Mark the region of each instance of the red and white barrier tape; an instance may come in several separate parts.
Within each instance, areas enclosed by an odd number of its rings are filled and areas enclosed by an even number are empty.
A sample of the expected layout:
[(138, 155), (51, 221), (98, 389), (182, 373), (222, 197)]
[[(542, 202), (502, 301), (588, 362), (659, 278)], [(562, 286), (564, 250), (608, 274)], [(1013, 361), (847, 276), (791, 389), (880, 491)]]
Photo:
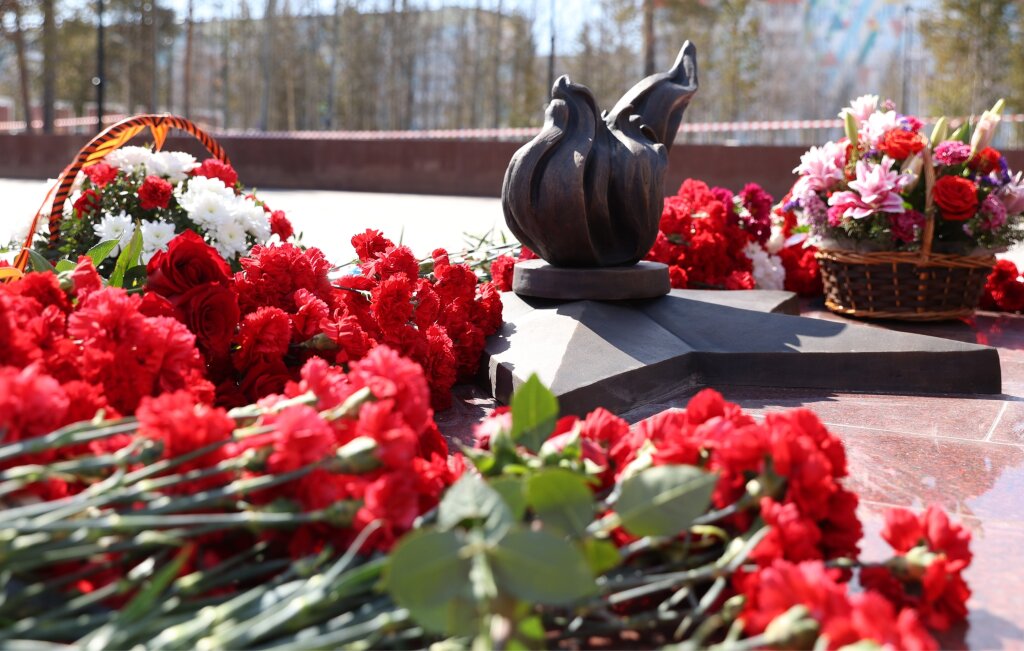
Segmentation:
[[(220, 129), (200, 123), (203, 128), (218, 136), (273, 139), (328, 140), (360, 140), (364, 141), (391, 140), (527, 140), (536, 135), (540, 127), (515, 128), (370, 131), (337, 130), (323, 131), (271, 131)], [(842, 128), (843, 122), (839, 119), (814, 119), (810, 120), (792, 120), (684, 123), (680, 125), (679, 133), (698, 133), (768, 131), (779, 131)], [(53, 122), (57, 128), (95, 125), (96, 117), (59, 118)], [(0, 132), (10, 131), (19, 132), (25, 129), (25, 121), (0, 121)], [(1002, 115), (1002, 120), (1008, 122), (1024, 122), (1024, 114)], [(124, 119), (124, 115), (106, 115), (102, 120), (106, 125)], [(963, 117), (949, 118), (951, 125), (956, 126), (969, 118)], [(33, 120), (33, 128), (38, 129), (42, 128), (42, 120)], [(936, 122), (938, 118), (923, 118), (925, 124)]]

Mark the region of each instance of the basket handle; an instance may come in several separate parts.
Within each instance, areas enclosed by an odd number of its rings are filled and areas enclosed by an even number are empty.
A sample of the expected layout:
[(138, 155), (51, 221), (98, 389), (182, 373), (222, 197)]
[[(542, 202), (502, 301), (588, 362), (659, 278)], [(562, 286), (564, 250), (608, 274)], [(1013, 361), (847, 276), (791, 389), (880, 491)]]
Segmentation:
[(932, 164), (930, 146), (926, 145), (922, 150), (923, 158), (923, 171), (925, 179), (925, 203), (924, 210), (925, 218), (920, 255), (921, 263), (927, 263), (930, 259), (932, 250), (935, 228), (935, 219), (933, 201), (933, 190), (935, 182), (935, 170)]
[(52, 206), (48, 218), (50, 246), (55, 246), (60, 238), (60, 225), (64, 206), (79, 171), (85, 166), (97, 162), (107, 155), (123, 146), (147, 127), (151, 130), (156, 150), (161, 150), (169, 130), (175, 129), (188, 133), (200, 141), (210, 154), (226, 164), (230, 164), (227, 154), (215, 139), (188, 119), (170, 114), (142, 114), (119, 121), (100, 133), (81, 149), (72, 163), (65, 168), (47, 194), (42, 205), (33, 218), (25, 244), (15, 261), (15, 268), (23, 272), (28, 262), (28, 253), (24, 250), (30, 248), (40, 219), (48, 202)]

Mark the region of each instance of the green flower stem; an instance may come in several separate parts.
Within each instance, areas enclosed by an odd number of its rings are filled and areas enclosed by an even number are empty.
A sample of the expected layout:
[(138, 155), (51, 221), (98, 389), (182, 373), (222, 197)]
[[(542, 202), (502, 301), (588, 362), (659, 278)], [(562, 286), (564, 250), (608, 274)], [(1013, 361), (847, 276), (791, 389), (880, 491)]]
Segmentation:
[(47, 435), (28, 439), (0, 447), (0, 462), (22, 456), (43, 452), (48, 450), (92, 441), (110, 437), (117, 434), (132, 432), (137, 429), (137, 422), (133, 417), (110, 421), (106, 421), (107, 425), (103, 427), (98, 427), (94, 423), (86, 421), (66, 426)]
[[(374, 635), (382, 635), (399, 631), (414, 624), (407, 609), (394, 607), (389, 601), (382, 599), (366, 605), (366, 611), (361, 618), (351, 613), (345, 613), (319, 626), (305, 629), (294, 635), (274, 640), (274, 646), (262, 647), (267, 651), (274, 651), (333, 648), (347, 647), (364, 640)], [(372, 648), (356, 644), (355, 648)]]
[(156, 515), (125, 515), (113, 514), (100, 517), (38, 524), (32, 521), (16, 521), (6, 524), (8, 528), (24, 533), (72, 531), (83, 528), (99, 531), (109, 534), (138, 532), (175, 527), (190, 527), (206, 525), (234, 527), (262, 528), (289, 527), (301, 524), (326, 521), (341, 511), (333, 507), (305, 513), (283, 513), (256, 511), (237, 513), (216, 513)]
[(348, 568), (371, 535), (379, 529), (381, 523), (377, 520), (363, 529), (347, 550), (326, 572), (312, 576), (285, 599), (271, 606), (263, 608), (251, 622), (241, 622), (228, 631), (218, 636), (218, 643), (225, 648), (235, 648), (246, 647), (266, 636), (276, 628), (295, 621), (314, 606), (325, 601), (330, 593), (332, 586), (337, 583), (342, 573)]
[(170, 649), (187, 648), (196, 648), (199, 637), (207, 633), (222, 622), (230, 621), (239, 613), (250, 606), (258, 610), (263, 599), (271, 595), (273, 591), (285, 585), (289, 585), (297, 574), (296, 565), (292, 564), (290, 568), (265, 584), (229, 598), (225, 602), (199, 610), (191, 620), (166, 628), (149, 641), (148, 646), (152, 648)]

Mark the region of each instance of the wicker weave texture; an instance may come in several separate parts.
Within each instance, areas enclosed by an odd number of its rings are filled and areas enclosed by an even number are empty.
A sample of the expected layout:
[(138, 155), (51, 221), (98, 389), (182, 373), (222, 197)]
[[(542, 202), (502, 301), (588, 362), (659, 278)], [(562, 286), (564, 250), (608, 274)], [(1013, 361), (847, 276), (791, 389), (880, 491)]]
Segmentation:
[(964, 256), (958, 261), (924, 263), (899, 260), (898, 255), (890, 255), (890, 260), (878, 259), (869, 262), (847, 261), (840, 255), (831, 255), (827, 252), (819, 252), (818, 258), (825, 287), (826, 304), (832, 311), (846, 315), (870, 318), (912, 320), (935, 320), (954, 319), (970, 315), (977, 307), (987, 278), (994, 264), (994, 258)]

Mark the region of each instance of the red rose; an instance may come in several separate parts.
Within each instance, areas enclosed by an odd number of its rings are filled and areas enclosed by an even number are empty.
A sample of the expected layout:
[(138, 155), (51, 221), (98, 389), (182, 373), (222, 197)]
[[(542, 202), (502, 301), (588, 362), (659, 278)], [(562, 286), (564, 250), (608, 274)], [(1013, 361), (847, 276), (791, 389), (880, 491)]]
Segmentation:
[(192, 174), (196, 176), (201, 176), (220, 179), (228, 188), (234, 188), (238, 181), (238, 177), (237, 173), (230, 165), (223, 162), (218, 159), (212, 158), (206, 160), (199, 166), (193, 170)]
[(942, 218), (951, 221), (966, 221), (975, 215), (978, 207), (977, 188), (976, 184), (971, 180), (956, 176), (943, 176), (937, 180), (933, 188), (933, 195), (935, 203), (941, 213)]
[(224, 259), (197, 234), (192, 231), (186, 231), (170, 241), (167, 252), (158, 252), (147, 265), (147, 290), (156, 292), (168, 298), (174, 297), (184, 293), (191, 288), (207, 283), (228, 284), (231, 278), (229, 269)]
[(82, 171), (90, 180), (92, 184), (101, 189), (116, 178), (119, 169), (103, 162), (84, 167)]
[(925, 144), (922, 136), (917, 133), (899, 128), (888, 130), (884, 135), (879, 144), (879, 146), (883, 153), (897, 160), (902, 160), (921, 151)]
[(999, 151), (991, 147), (986, 147), (973, 156), (968, 162), (969, 168), (983, 175), (986, 175), (998, 169), (999, 169), (1002, 156)]
[(167, 208), (173, 189), (169, 182), (155, 175), (148, 175), (144, 180), (137, 193), (140, 201), (140, 205), (143, 210), (152, 210), (158, 208)]
[(93, 189), (87, 189), (81, 195), (73, 204), (74, 213), (77, 218), (81, 218), (84, 214), (92, 213), (100, 207), (100, 197)]
[(270, 220), (270, 224), (271, 232), (279, 237), (282, 242), (292, 237), (294, 230), (292, 225), (285, 215), (283, 211), (278, 210), (271, 213)]
[(240, 317), (236, 294), (230, 289), (220, 284), (208, 283), (190, 289), (173, 302), (181, 312), (185, 323), (196, 336), (198, 347), (210, 358), (217, 358), (226, 355)]

